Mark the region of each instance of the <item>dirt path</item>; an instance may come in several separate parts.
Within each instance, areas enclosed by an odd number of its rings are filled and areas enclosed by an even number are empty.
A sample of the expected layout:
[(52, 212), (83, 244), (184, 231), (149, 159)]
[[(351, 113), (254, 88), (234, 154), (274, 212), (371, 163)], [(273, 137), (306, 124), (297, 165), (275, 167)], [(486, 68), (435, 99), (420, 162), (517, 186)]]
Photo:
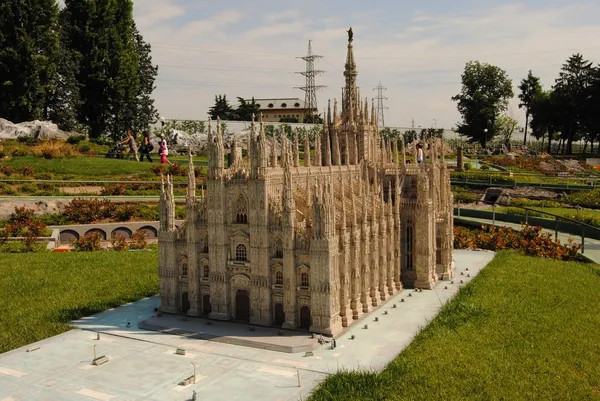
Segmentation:
[(15, 207), (26, 207), (35, 210), (36, 214), (42, 214), (59, 212), (64, 206), (70, 202), (70, 200), (48, 200), (44, 201), (32, 200), (4, 200), (0, 202), (0, 219), (7, 219), (14, 211)]

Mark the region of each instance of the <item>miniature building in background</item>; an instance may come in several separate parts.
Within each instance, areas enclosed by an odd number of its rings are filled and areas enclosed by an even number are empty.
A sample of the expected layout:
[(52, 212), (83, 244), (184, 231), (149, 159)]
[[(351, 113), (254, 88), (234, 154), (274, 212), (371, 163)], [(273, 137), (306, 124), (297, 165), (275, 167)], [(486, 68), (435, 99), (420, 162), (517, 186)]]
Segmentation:
[(299, 328), (326, 335), (334, 335), (405, 287), (431, 289), (437, 281), (452, 279), (453, 214), (449, 175), (440, 140), (432, 140), (424, 145), (427, 161), (421, 165), (407, 162), (404, 147), (399, 151), (396, 141), (387, 141), (379, 135), (374, 107), (361, 98), (356, 83), (357, 73), (352, 41), (349, 37), (344, 77), (346, 82), (340, 106), (335, 100), (328, 110), (322, 133), (315, 138), (299, 137), (298, 132), (291, 139), (284, 137), (276, 144), (267, 139), (262, 121), (252, 124), (246, 158), (233, 145), (227, 169), (221, 124), (216, 124), (216, 134), (209, 128), (209, 163), (206, 190), (198, 195), (191, 156), (186, 207), (186, 220), (178, 229), (175, 225), (173, 186), (169, 179), (161, 190), (160, 206), (159, 261), (161, 311), (287, 328)]

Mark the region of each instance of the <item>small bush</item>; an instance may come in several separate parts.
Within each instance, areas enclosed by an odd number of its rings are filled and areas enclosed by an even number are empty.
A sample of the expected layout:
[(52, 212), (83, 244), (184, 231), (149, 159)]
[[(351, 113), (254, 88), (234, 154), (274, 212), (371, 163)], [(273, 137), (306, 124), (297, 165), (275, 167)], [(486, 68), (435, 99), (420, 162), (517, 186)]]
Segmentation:
[(68, 220), (78, 224), (86, 224), (112, 217), (116, 209), (116, 205), (108, 200), (88, 199), (74, 199), (66, 205), (62, 213)]
[(52, 159), (69, 158), (76, 157), (78, 153), (75, 148), (71, 145), (64, 142), (58, 141), (47, 141), (37, 145), (32, 148), (32, 153), (37, 157), (42, 157), (46, 159)]
[(11, 176), (15, 171), (13, 167), (6, 165), (0, 165), (0, 174), (2, 174), (6, 176)]
[(102, 235), (97, 232), (89, 233), (73, 242), (74, 250), (79, 252), (84, 251), (90, 252), (93, 251), (98, 251), (102, 249)]
[(164, 174), (164, 170), (163, 165), (153, 165), (151, 168), (152, 173), (158, 176)]
[(92, 150), (91, 146), (87, 144), (82, 144), (84, 145), (79, 146), (78, 151), (83, 154), (89, 154)]
[(112, 241), (112, 246), (113, 250), (118, 251), (125, 251), (129, 249), (129, 246), (126, 239), (123, 235), (119, 234)]
[(35, 139), (31, 138), (33, 137), (25, 136), (21, 136), (17, 137), (17, 142), (22, 143), (31, 144), (35, 143)]
[(18, 147), (14, 147), (11, 151), (11, 156), (16, 157), (22, 157), (27, 156), (30, 152), (30, 150), (28, 148), (20, 146), (16, 146)]
[(26, 166), (25, 166), (21, 169), (21, 173), (23, 176), (27, 176), (30, 177), (35, 175), (35, 170), (32, 166), (28, 165)]
[(173, 163), (172, 165), (169, 165), (168, 169), (168, 173), (174, 176), (186, 176), (188, 172), (187, 168), (177, 163)]
[(9, 185), (4, 183), (0, 183), (0, 195), (5, 195), (12, 196), (17, 194), (17, 191), (14, 189)]
[(130, 249), (145, 249), (147, 245), (146, 232), (143, 230), (138, 230), (132, 234), (131, 241), (130, 246), (129, 244)]
[(125, 195), (127, 187), (123, 184), (115, 184), (113, 185), (107, 185), (102, 188), (101, 193), (102, 196), (118, 196)]
[(136, 208), (135, 217), (141, 220), (154, 221), (159, 219), (159, 214), (157, 205), (149, 205), (141, 204)]
[(466, 162), (465, 161), (463, 169), (467, 171), (472, 169), (472, 165), (471, 162)]
[(83, 135), (74, 135), (76, 136), (71, 136), (65, 141), (69, 144), (76, 145), (85, 140), (85, 136)]
[(483, 164), (480, 166), (480, 170), (485, 171), (491, 170), (490, 169), (489, 165), (485, 164)]
[(9, 218), (8, 223), (4, 231), (7, 236), (18, 237), (24, 237), (23, 243), (25, 247), (25, 251), (29, 252), (33, 251), (38, 237), (43, 236), (46, 226), (40, 218), (34, 216), (34, 210), (23, 207), (15, 207), (14, 211)]
[(21, 193), (30, 194), (34, 194), (38, 189), (36, 184), (30, 183), (26, 183), (21, 185), (20, 184), (18, 191)]
[(54, 178), (52, 174), (50, 173), (40, 172), (42, 173), (39, 173), (35, 174), (34, 178), (40, 180), (51, 180)]
[(118, 221), (122, 222), (131, 220), (131, 219), (136, 213), (136, 209), (137, 209), (135, 204), (124, 204), (117, 206), (114, 212), (114, 218)]
[(196, 178), (198, 178), (202, 176), (202, 167), (200, 166), (196, 167), (194, 167), (194, 174)]
[(6, 153), (4, 148), (1, 144), (0, 146), (0, 159), (6, 157)]

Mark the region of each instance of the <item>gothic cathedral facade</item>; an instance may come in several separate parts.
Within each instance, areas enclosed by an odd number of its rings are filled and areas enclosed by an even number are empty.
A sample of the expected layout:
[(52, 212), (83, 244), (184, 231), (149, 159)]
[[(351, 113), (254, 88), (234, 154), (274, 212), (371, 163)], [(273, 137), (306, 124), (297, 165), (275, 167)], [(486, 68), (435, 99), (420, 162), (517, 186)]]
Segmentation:
[(159, 245), (160, 311), (293, 329), (299, 328), (326, 335), (336, 334), (404, 288), (431, 289), (438, 280), (451, 280), (453, 273), (453, 214), (449, 172), (445, 163), (441, 139), (424, 144), (426, 159), (423, 163), (407, 162), (405, 147), (398, 148), (397, 141), (386, 141), (379, 134), (375, 110), (362, 100), (356, 84), (357, 73), (352, 42), (348, 40), (345, 81), (340, 111), (337, 102), (328, 110), (322, 133), (311, 139), (308, 135), (275, 141), (266, 138), (263, 122), (252, 123), (247, 144), (247, 154), (244, 158), (235, 141), (230, 148), (229, 163), (225, 168), (225, 148), (220, 123), (214, 135), (209, 123), (209, 162), (206, 189), (197, 194), (191, 156), (186, 203), (186, 220), (176, 227), (173, 188), (170, 178), (161, 186)]

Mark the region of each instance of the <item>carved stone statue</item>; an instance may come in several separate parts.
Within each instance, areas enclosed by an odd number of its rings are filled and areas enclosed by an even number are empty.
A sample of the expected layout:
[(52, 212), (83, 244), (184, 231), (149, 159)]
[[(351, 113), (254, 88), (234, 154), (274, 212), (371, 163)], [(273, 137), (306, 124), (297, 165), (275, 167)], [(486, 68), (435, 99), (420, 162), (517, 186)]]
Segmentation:
[(353, 31), (351, 27), (350, 27), (348, 31), (347, 30), (348, 36), (348, 42), (352, 42), (353, 40)]

